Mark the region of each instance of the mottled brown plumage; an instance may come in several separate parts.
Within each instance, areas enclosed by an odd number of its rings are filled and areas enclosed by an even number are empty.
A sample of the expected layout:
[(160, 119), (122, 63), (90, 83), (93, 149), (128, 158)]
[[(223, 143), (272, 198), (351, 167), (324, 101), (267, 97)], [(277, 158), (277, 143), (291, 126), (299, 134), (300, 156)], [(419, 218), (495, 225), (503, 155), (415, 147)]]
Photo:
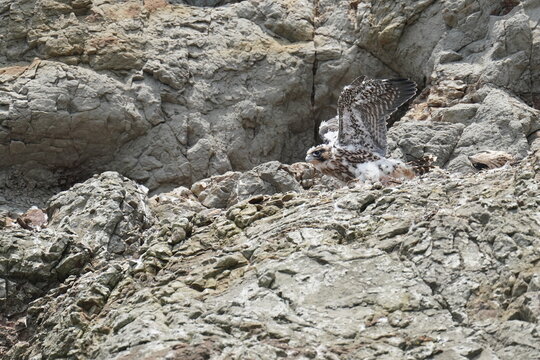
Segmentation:
[(342, 91), (338, 101), (338, 116), (321, 124), (319, 131), (326, 144), (316, 146), (308, 150), (306, 161), (310, 162), (323, 173), (337, 178), (343, 181), (349, 181), (357, 179), (364, 181), (381, 181), (391, 178), (411, 178), (418, 174), (424, 173), (428, 168), (432, 168), (433, 157), (428, 157), (418, 160), (414, 164), (408, 165), (398, 160), (386, 158), (387, 143), (386, 138), (386, 121), (395, 110), (414, 95), (416, 91), (415, 83), (406, 79), (366, 79), (362, 76), (356, 79)]
[(516, 159), (510, 154), (500, 151), (487, 150), (478, 153), (474, 155), (468, 157), (471, 163), (475, 169), (479, 171), (489, 169), (494, 169), (503, 166), (507, 164), (512, 164), (516, 162)]

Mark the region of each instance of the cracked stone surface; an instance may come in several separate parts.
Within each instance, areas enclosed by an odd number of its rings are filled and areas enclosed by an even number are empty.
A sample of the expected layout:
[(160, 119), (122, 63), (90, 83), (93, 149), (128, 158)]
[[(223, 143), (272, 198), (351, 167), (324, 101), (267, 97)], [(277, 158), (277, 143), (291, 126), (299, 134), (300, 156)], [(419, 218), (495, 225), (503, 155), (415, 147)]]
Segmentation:
[[(413, 78), (422, 90), (411, 108), (389, 133), (391, 154), (409, 160), (434, 151), (439, 157), (439, 165), (454, 171), (473, 172), (466, 157), (485, 150), (504, 151), (522, 159), (530, 148), (531, 136), (539, 129), (540, 87), (540, 5), (535, 1), (450, 0), (354, 1), (303, 0), (195, 1), (49, 1), (19, 0), (0, 3), (0, 185), (9, 190), (0, 201), (0, 206), (26, 208), (30, 205), (23, 193), (30, 187), (39, 204), (56, 192), (104, 170), (115, 170), (157, 193), (229, 171), (244, 171), (271, 160), (289, 163), (303, 159), (306, 149), (315, 143), (316, 124), (333, 116), (340, 89), (357, 76)], [(426, 141), (425, 121), (430, 138), (443, 139)], [(405, 107), (391, 122), (395, 122), (406, 111)]]
[[(540, 350), (540, 220), (539, 216), (540, 50), (540, 5), (537, 0), (367, 0), (363, 1), (297, 0), (127, 0), (0, 0), (0, 310), (0, 357), (7, 359), (278, 359), (539, 359)], [(389, 155), (409, 161), (433, 153), (441, 170), (387, 189), (377, 185), (338, 188), (298, 161), (315, 141), (317, 123), (334, 116), (340, 89), (357, 76), (410, 78), (418, 83), (419, 95), (389, 121)], [(498, 169), (476, 172), (468, 157), (486, 151), (502, 151), (516, 160)], [(31, 207), (47, 216), (48, 224), (23, 229), (16, 220)]]
[[(53, 214), (49, 227), (39, 233), (8, 227), (0, 231), (0, 265), (8, 275), (0, 281), (6, 311), (0, 328), (6, 339), (2, 349), (5, 359), (70, 358), (114, 359), (134, 358), (231, 359), (323, 358), (340, 359), (537, 359), (539, 354), (540, 284), (540, 220), (538, 213), (540, 194), (539, 142), (535, 143), (536, 152), (517, 164), (473, 174), (454, 174), (441, 170), (394, 187), (362, 186), (323, 191), (305, 190), (268, 194), (265, 187), (253, 187), (251, 197), (221, 208), (205, 207), (196, 195), (184, 187), (150, 198), (133, 182), (109, 171), (52, 198), (46, 211)], [(101, 233), (113, 233), (107, 223), (96, 221), (94, 228), (88, 226), (88, 213), (101, 212), (111, 220), (119, 210), (128, 225), (118, 226), (114, 233), (128, 231), (134, 240), (123, 253), (117, 252), (101, 239)], [(94, 249), (87, 247), (90, 234), (95, 234)], [(64, 251), (68, 245), (79, 251)], [(84, 253), (77, 261), (68, 259)], [(242, 183), (241, 175), (231, 180)]]

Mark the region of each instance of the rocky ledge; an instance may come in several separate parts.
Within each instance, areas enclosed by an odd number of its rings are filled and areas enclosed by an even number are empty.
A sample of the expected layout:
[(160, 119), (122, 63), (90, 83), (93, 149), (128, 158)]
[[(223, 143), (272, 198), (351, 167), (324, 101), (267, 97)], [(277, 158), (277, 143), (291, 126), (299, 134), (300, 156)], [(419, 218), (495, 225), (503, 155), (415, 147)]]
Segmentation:
[[(304, 190), (288, 166), (277, 163), (265, 164), (249, 173), (231, 173), (149, 198), (145, 188), (114, 172), (105, 172), (52, 197), (46, 206), (47, 224), (40, 230), (5, 221), (0, 233), (0, 280), (2, 348), (3, 359), (278, 359), (537, 359), (540, 352), (540, 222), (539, 151), (514, 165), (469, 175), (452, 174), (441, 170), (393, 187), (363, 186), (333, 190)], [(252, 189), (240, 195), (235, 189)]]
[[(540, 5), (538, 0), (73, 0), (0, 0), (0, 309), (0, 356), (4, 359), (429, 359), (540, 359), (540, 167)], [(389, 122), (388, 145), (391, 157), (409, 160), (433, 153), (441, 170), (389, 188), (379, 185), (342, 188), (298, 162), (315, 142), (317, 124), (334, 116), (340, 90), (359, 74), (378, 78), (407, 77), (418, 83), (419, 95)]]
[(336, 101), (343, 87), (360, 75), (376, 78), (408, 77), (417, 83), (420, 92), (407, 115), (393, 126), (388, 137), (391, 156), (412, 160), (427, 154), (438, 155), (438, 165), (451, 171), (471, 172), (467, 157), (481, 150), (501, 150), (523, 158), (530, 149), (531, 138), (540, 130), (540, 5), (538, 0), (274, 0), (0, 0), (0, 187), (10, 190), (0, 194), (0, 207), (21, 203), (19, 191), (36, 201), (48, 187), (70, 185), (107, 170), (116, 171), (158, 193), (230, 171), (246, 171), (273, 159), (287, 164), (304, 159), (305, 151), (315, 143), (314, 134), (319, 123), (336, 115)]

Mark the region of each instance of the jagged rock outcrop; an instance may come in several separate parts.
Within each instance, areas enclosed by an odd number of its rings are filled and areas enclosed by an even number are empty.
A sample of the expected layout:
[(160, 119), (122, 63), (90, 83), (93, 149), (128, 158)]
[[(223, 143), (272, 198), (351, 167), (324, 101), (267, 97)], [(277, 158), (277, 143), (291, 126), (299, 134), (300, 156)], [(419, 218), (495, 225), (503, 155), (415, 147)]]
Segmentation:
[(48, 223), (42, 231), (22, 228), (15, 223), (7, 226), (0, 230), (1, 274), (3, 285), (2, 300), (7, 307), (18, 311), (25, 307), (28, 300), (42, 295), (52, 286), (64, 281), (70, 275), (78, 274), (91, 258), (119, 256), (136, 253), (141, 242), (140, 233), (149, 226), (151, 221), (147, 203), (146, 191), (139, 186), (115, 173), (109, 172), (95, 177), (51, 198), (48, 207)]
[[(19, 303), (8, 302), (3, 325), (5, 359), (60, 358), (120, 359), (130, 357), (200, 359), (231, 359), (320, 358), (361, 359), (371, 358), (460, 359), (470, 358), (535, 359), (539, 354), (540, 270), (537, 263), (540, 246), (540, 223), (538, 218), (540, 170), (538, 152), (518, 164), (471, 175), (459, 175), (441, 171), (389, 188), (367, 185), (328, 191), (300, 190), (284, 194), (256, 195), (268, 191), (263, 187), (252, 187), (252, 197), (223, 208), (206, 208), (187, 187), (149, 198), (136, 184), (114, 173), (105, 173), (54, 197), (49, 203), (52, 220), (48, 229), (38, 232), (9, 228), (2, 230), (0, 264), (9, 276), (2, 280), (3, 301), (19, 296)], [(120, 253), (102, 240), (89, 252), (88, 235), (127, 233), (131, 234), (130, 250)], [(105, 219), (122, 219), (114, 232), (108, 224), (96, 221), (93, 229), (87, 225), (89, 213)], [(232, 179), (240, 184), (242, 176), (255, 177), (256, 171)], [(21, 289), (35, 289), (41, 285), (40, 291), (22, 294)], [(5, 246), (19, 240), (18, 246)], [(32, 237), (40, 240), (22, 242)]]
[[(529, 148), (528, 137), (539, 129), (540, 68), (540, 7), (535, 0), (492, 0), (312, 1), (180, 1), (169, 4), (163, 0), (118, 2), (21, 0), (0, 3), (0, 122), (0, 184), (15, 191), (33, 181), (52, 189), (60, 183), (72, 184), (104, 170), (116, 170), (155, 191), (191, 185), (197, 180), (229, 171), (243, 171), (267, 161), (277, 160), (288, 163), (302, 159), (306, 149), (314, 143), (317, 123), (334, 115), (336, 100), (343, 86), (360, 74), (376, 77), (403, 76), (413, 78), (423, 91), (408, 114), (390, 133), (393, 155), (408, 158), (431, 152), (440, 152), (439, 165), (455, 171), (472, 171), (466, 158), (480, 150), (501, 150), (522, 158)], [(20, 172), (27, 174), (19, 188), (8, 181)], [(432, 139), (425, 142), (425, 125)], [(17, 195), (6, 199), (6, 203), (17, 201)]]
[[(314, 53), (312, 43), (306, 41), (311, 35), (309, 6), (299, 15), (269, 1), (261, 5), (245, 2), (215, 9), (168, 5), (164, 2), (86, 3), (70, 2), (65, 3), (24, 1), (4, 7), (5, 49), (0, 57), (6, 65), (19, 60), (22, 52), (29, 61), (34, 57), (43, 58), (29, 65), (3, 68), (1, 150), (2, 166), (42, 165), (88, 174), (106, 169), (115, 169), (155, 190), (163, 186), (188, 185), (198, 179), (232, 170), (246, 170), (266, 160), (279, 159), (289, 161), (298, 157), (312, 141), (313, 127), (310, 117)], [(290, 32), (294, 43), (284, 42), (268, 33), (266, 26), (286, 37)], [(265, 26), (266, 13), (274, 19)]]
[(49, 200), (47, 209), (50, 219), (48, 226), (53, 230), (60, 230), (76, 234), (84, 246), (94, 253), (105, 250), (109, 253), (124, 254), (128, 249), (129, 245), (141, 241), (138, 234), (150, 225), (150, 216), (146, 202), (147, 189), (137, 185), (113, 172), (106, 172), (82, 184), (77, 184), (67, 192), (63, 192), (53, 197)]
[[(273, 161), (260, 165), (245, 173), (237, 172), (230, 172), (197, 182), (190, 188), (193, 193), (204, 206), (211, 208), (225, 208), (247, 199), (251, 197), (255, 194), (260, 195), (271, 195), (277, 193), (298, 192), (303, 190), (303, 186), (302, 175), (307, 179), (320, 176), (316, 170), (305, 163), (298, 163), (290, 166), (281, 164), (277, 161)], [(306, 165), (297, 170), (295, 165)]]

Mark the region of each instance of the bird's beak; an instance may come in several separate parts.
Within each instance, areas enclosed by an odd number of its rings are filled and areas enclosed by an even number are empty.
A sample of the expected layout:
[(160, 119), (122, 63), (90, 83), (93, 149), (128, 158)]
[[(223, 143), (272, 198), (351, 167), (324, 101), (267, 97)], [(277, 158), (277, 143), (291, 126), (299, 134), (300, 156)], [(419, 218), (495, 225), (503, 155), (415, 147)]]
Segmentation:
[(305, 158), (305, 161), (308, 162), (314, 161), (315, 159), (311, 154), (307, 154)]

